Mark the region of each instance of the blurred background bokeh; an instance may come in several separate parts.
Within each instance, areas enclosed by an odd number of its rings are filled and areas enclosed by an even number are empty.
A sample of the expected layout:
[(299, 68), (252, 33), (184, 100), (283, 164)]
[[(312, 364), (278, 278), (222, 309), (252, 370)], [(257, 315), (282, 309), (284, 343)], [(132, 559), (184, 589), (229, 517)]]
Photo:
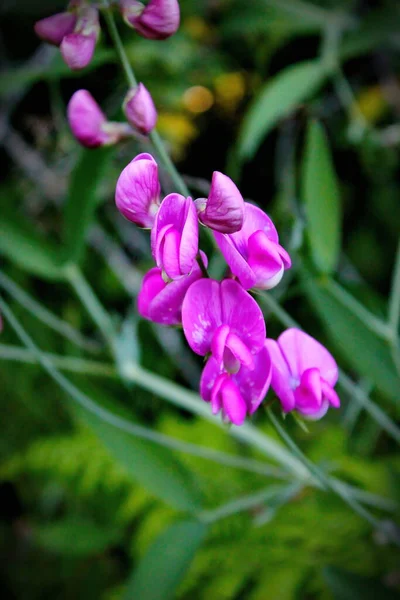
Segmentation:
[[(304, 328), (327, 346), (339, 362), (392, 420), (399, 420), (399, 377), (389, 346), (368, 327), (361, 311), (385, 319), (400, 228), (400, 6), (396, 0), (181, 0), (182, 24), (177, 34), (162, 43), (141, 38), (117, 20), (126, 50), (137, 77), (151, 92), (159, 112), (158, 129), (194, 196), (205, 196), (214, 169), (231, 174), (245, 198), (255, 201), (274, 218), (284, 244), (294, 256), (294, 266), (273, 295)], [(189, 518), (164, 478), (180, 489), (181, 479), (208, 510), (271, 484), (271, 501), (214, 522), (202, 538), (197, 530), (172, 531), (172, 541), (162, 540), (149, 559), (157, 583), (157, 565), (193, 535), (194, 541), (171, 596), (186, 600), (395, 599), (400, 588), (399, 554), (382, 532), (376, 532), (334, 494), (306, 486), (279, 487), (283, 482), (122, 436), (113, 436), (86, 420), (31, 356), (14, 350), (20, 342), (5, 321), (0, 341), (1, 466), (0, 471), (0, 565), (3, 599), (129, 599), (129, 580), (158, 536), (175, 523)], [(74, 90), (88, 88), (110, 118), (121, 120), (126, 84), (104, 24), (93, 63), (80, 73), (70, 73), (56, 49), (40, 42), (33, 32), (34, 21), (64, 9), (63, 0), (0, 0), (1, 83), (0, 88), (0, 284), (17, 317), (41, 349), (60, 357), (74, 357), (67, 376), (97, 403), (157, 431), (232, 454), (259, 459), (263, 456), (231, 437), (227, 431), (168, 403), (139, 385), (122, 384), (94, 324), (67, 280), (49, 274), (47, 261), (68, 247), (68, 189), (79, 160), (83, 170), (76, 178), (82, 205), (91, 188), (96, 187), (96, 208), (78, 263), (120, 332), (121, 352), (147, 369), (196, 391), (202, 363), (186, 349), (180, 333), (139, 320), (134, 306), (142, 275), (152, 265), (147, 234), (118, 215), (113, 201), (117, 175), (137, 152), (152, 151), (146, 142), (128, 141), (108, 152), (82, 150), (68, 129), (65, 107)], [(311, 460), (364, 490), (384, 496), (388, 506), (375, 508), (384, 519), (394, 520), (399, 499), (397, 442), (350, 396), (342, 391), (343, 408), (304, 430), (290, 417), (284, 424)], [(321, 276), (310, 251), (302, 187), (307, 126), (314, 119), (325, 129), (337, 183), (340, 208), (341, 245), (339, 261), (333, 272)], [(333, 75), (311, 73), (293, 89), (286, 84), (280, 92), (284, 115), (261, 101), (267, 85), (275, 85), (286, 69), (302, 64), (310, 65), (331, 52), (338, 64)], [(64, 337), (41, 321), (17, 299), (23, 291), (74, 328)], [(267, 309), (266, 316), (268, 335), (278, 336), (283, 326)], [(253, 419), (258, 428), (276, 438), (262, 409)], [(333, 42), (325, 32), (338, 21), (340, 33)], [(221, 273), (221, 260), (211, 255), (213, 274)], [(162, 173), (164, 192), (173, 191), (167, 174)], [(137, 599), (164, 597), (149, 589)], [(100, 181), (94, 165), (102, 164)]]

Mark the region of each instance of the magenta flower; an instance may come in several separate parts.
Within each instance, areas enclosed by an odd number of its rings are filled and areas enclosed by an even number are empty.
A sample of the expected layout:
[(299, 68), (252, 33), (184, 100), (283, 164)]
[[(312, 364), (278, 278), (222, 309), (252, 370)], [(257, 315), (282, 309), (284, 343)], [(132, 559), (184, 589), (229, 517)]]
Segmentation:
[(295, 410), (305, 417), (316, 420), (324, 416), (330, 406), (340, 408), (340, 399), (333, 389), (338, 379), (338, 368), (336, 362), (326, 348), (309, 335), (295, 328), (291, 328), (282, 333), (278, 340), (267, 339), (266, 346), (270, 354), (272, 363), (272, 387), (281, 402), (284, 412)]
[(78, 17), (73, 32), (66, 35), (62, 40), (60, 47), (61, 54), (66, 64), (73, 70), (80, 70), (87, 66), (91, 61), (100, 32), (99, 16), (98, 11), (95, 7), (87, 5), (80, 5), (77, 13)]
[(123, 170), (117, 181), (115, 199), (118, 210), (129, 220), (143, 228), (151, 228), (154, 223), (156, 214), (160, 205), (160, 195), (161, 189), (158, 177), (158, 167), (156, 162), (150, 154), (142, 153), (135, 157)]
[(123, 105), (125, 115), (129, 123), (141, 133), (147, 135), (154, 129), (157, 119), (157, 112), (152, 98), (146, 87), (140, 82), (136, 88), (129, 90)]
[(58, 13), (46, 18), (37, 21), (34, 26), (35, 33), (43, 40), (54, 45), (59, 46), (65, 36), (73, 32), (77, 19), (76, 13), (70, 12), (65, 12), (61, 13)]
[(67, 112), (68, 120), (73, 134), (82, 145), (89, 148), (95, 148), (101, 146), (114, 144), (129, 133), (127, 124), (109, 122), (97, 103), (90, 93), (86, 90), (81, 89), (75, 92), (68, 103)]
[(203, 400), (211, 403), (213, 415), (221, 411), (224, 418), (236, 425), (242, 425), (246, 416), (254, 413), (266, 395), (271, 381), (271, 362), (268, 350), (264, 347), (254, 357), (254, 366), (252, 370), (244, 366), (235, 374), (229, 374), (225, 372), (218, 361), (211, 356), (204, 367), (200, 383), (200, 394)]
[(244, 202), (242, 196), (233, 181), (225, 175), (215, 170), (213, 174), (210, 191), (209, 195), (207, 199), (201, 198), (195, 201), (199, 219), (203, 224), (216, 231), (223, 233), (233, 233), (238, 231), (242, 228), (244, 217)]
[(263, 347), (266, 333), (265, 324), (261, 310), (256, 302), (236, 281), (229, 279), (220, 282), (209, 279), (202, 279), (191, 286), (186, 294), (182, 307), (182, 322), (185, 335), (188, 343), (194, 352), (203, 356), (211, 352), (217, 363), (230, 373), (236, 373), (242, 365), (250, 369), (254, 369), (254, 355), (261, 351)]
[[(181, 309), (183, 300), (187, 291), (192, 284), (203, 276), (200, 268), (196, 262), (194, 264), (192, 272), (188, 275), (167, 283), (163, 280), (161, 268), (156, 267), (152, 268), (143, 278), (141, 289), (138, 296), (138, 311), (141, 316), (154, 322), (164, 325), (180, 325), (182, 320)], [(203, 260), (207, 263), (205, 255), (203, 255)]]
[(178, 193), (172, 193), (165, 197), (156, 215), (151, 237), (152, 253), (158, 267), (162, 269), (168, 277), (172, 280), (191, 273), (196, 260), (196, 256), (198, 252), (198, 220), (195, 206), (191, 198), (186, 198)]
[(277, 285), (283, 276), (284, 269), (290, 268), (291, 262), (289, 255), (280, 244), (277, 232), (272, 220), (259, 208), (245, 201), (244, 206), (244, 222), (240, 231), (231, 234), (213, 233), (220, 249), (232, 272), (239, 280), (244, 289), (256, 288), (269, 289)]
[(176, 32), (180, 23), (180, 12), (178, 0), (152, 0), (145, 6), (140, 2), (133, 0), (121, 0), (120, 5), (122, 14), (125, 21), (128, 25), (136, 29), (139, 34), (147, 38), (155, 40), (162, 40), (168, 38)]

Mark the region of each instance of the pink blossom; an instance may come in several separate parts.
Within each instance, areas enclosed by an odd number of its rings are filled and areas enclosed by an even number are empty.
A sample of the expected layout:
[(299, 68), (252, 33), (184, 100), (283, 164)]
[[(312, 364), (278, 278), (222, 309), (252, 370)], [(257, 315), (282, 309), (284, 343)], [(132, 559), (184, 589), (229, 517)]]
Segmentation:
[(242, 228), (244, 217), (244, 202), (242, 196), (233, 181), (225, 175), (215, 170), (213, 174), (210, 191), (209, 195), (207, 199), (200, 198), (195, 201), (199, 219), (203, 224), (216, 231), (223, 233), (233, 233), (238, 231)]
[(340, 407), (340, 400), (333, 388), (338, 380), (338, 370), (336, 362), (326, 348), (309, 335), (295, 328), (291, 328), (282, 333), (278, 340), (267, 339), (266, 346), (270, 354), (272, 363), (272, 387), (281, 402), (284, 412), (295, 410), (309, 419), (318, 419), (324, 416), (330, 405), (336, 408)]
[(149, 153), (143, 153), (136, 156), (123, 170), (117, 181), (115, 199), (118, 210), (129, 220), (144, 228), (151, 228), (154, 223), (156, 214), (160, 205), (160, 195), (161, 189), (158, 177), (158, 167), (154, 158)]
[(165, 197), (156, 215), (151, 237), (152, 253), (158, 267), (162, 269), (170, 279), (176, 279), (184, 275), (190, 274), (193, 268), (198, 250), (198, 222), (196, 210), (192, 199), (173, 192)]
[(222, 411), (223, 417), (236, 425), (242, 425), (246, 416), (253, 414), (263, 400), (268, 390), (271, 380), (271, 360), (265, 345), (254, 357), (254, 364), (251, 370), (243, 364), (237, 374), (229, 374), (224, 371), (220, 363), (212, 357), (209, 358), (203, 371), (200, 383), (200, 394), (204, 400), (211, 403), (213, 415)]
[(100, 28), (98, 11), (95, 7), (87, 5), (81, 5), (78, 9), (78, 17), (74, 30), (63, 38), (60, 46), (60, 50), (65, 63), (73, 70), (80, 70), (87, 66), (91, 61), (100, 32)]
[(77, 19), (77, 15), (72, 12), (64, 12), (62, 13), (58, 13), (46, 18), (37, 21), (34, 26), (35, 32), (40, 38), (49, 43), (54, 45), (59, 46), (65, 36), (73, 32)]
[(245, 289), (255, 288), (269, 289), (277, 285), (282, 278), (284, 270), (291, 267), (291, 261), (289, 255), (280, 244), (276, 229), (272, 221), (260, 208), (245, 202), (243, 226), (240, 231), (231, 234), (213, 233), (220, 249), (232, 272), (239, 280)]
[(141, 133), (147, 135), (154, 129), (157, 119), (157, 112), (152, 98), (146, 87), (140, 82), (137, 87), (130, 90), (129, 91), (124, 101), (124, 112), (126, 117), (130, 124), (134, 127)]
[(89, 148), (95, 148), (101, 146), (114, 144), (128, 133), (126, 129), (126, 124), (108, 122), (106, 117), (97, 103), (90, 93), (86, 90), (81, 89), (74, 93), (69, 102), (67, 109), (67, 116), (73, 134), (82, 145)]
[(180, 10), (178, 0), (150, 0), (146, 6), (135, 0), (121, 0), (120, 4), (123, 17), (126, 23), (130, 26), (136, 29), (139, 34), (147, 38), (157, 40), (162, 40), (168, 38), (176, 32), (180, 23)]
[[(200, 267), (195, 262), (192, 272), (188, 275), (167, 283), (163, 279), (161, 270), (157, 267), (152, 268), (143, 278), (141, 289), (138, 296), (138, 311), (141, 316), (154, 322), (165, 325), (177, 325), (181, 324), (181, 309), (183, 300), (187, 291), (192, 284), (203, 276)], [(207, 262), (205, 256), (202, 258)]]
[(250, 369), (254, 369), (254, 357), (263, 347), (266, 333), (265, 324), (261, 310), (256, 302), (236, 281), (229, 279), (220, 282), (209, 279), (202, 279), (191, 286), (186, 294), (182, 307), (182, 322), (185, 335), (188, 342), (193, 351), (203, 356), (211, 352), (215, 360), (227, 371), (231, 373), (236, 373), (242, 365)]

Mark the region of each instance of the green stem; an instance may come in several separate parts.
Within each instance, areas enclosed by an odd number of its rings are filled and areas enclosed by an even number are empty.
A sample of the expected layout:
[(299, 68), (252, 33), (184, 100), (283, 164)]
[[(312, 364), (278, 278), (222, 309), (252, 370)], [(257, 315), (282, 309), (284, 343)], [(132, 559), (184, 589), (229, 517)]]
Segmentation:
[(400, 317), (400, 240), (399, 240), (393, 272), (391, 290), (389, 300), (388, 324), (392, 332), (392, 336), (395, 340), (398, 336), (398, 332)]
[(79, 347), (88, 351), (93, 352), (99, 351), (99, 344), (94, 341), (85, 338), (80, 332), (45, 308), (21, 288), (11, 279), (5, 274), (0, 272), (0, 286), (5, 290), (20, 304), (28, 311), (44, 324), (64, 337)]
[[(400, 429), (369, 397), (365, 392), (361, 389), (341, 370), (339, 370), (339, 383), (346, 392), (363, 407), (380, 426), (400, 444)], [(271, 293), (260, 293), (258, 296), (264, 305), (268, 307), (275, 316), (287, 327), (294, 327), (302, 330), (300, 325), (277, 303)]]
[[(137, 82), (116, 25), (112, 9), (105, 3), (104, 16), (113, 42), (124, 72), (127, 83), (130, 88), (137, 86)], [(161, 138), (155, 129), (150, 133), (149, 137), (159, 158), (163, 164), (165, 169), (169, 174), (177, 190), (184, 196), (190, 196), (189, 190), (166, 151)]]
[(114, 355), (116, 351), (116, 342), (115, 344), (116, 333), (111, 319), (87, 282), (79, 268), (75, 265), (70, 265), (65, 271), (66, 278), (73, 288), (90, 315), (95, 324), (98, 326)]
[(330, 478), (306, 457), (279, 422), (269, 407), (267, 411), (270, 420), (277, 432), (293, 453), (308, 469), (313, 476), (319, 480), (325, 489), (330, 489), (340, 497), (345, 502), (361, 517), (371, 524), (375, 528), (379, 530), (385, 529), (386, 534), (391, 534), (391, 540), (399, 546), (400, 542), (397, 535), (387, 528), (385, 528), (385, 524), (378, 519), (362, 506), (349, 492), (345, 485), (332, 478)]

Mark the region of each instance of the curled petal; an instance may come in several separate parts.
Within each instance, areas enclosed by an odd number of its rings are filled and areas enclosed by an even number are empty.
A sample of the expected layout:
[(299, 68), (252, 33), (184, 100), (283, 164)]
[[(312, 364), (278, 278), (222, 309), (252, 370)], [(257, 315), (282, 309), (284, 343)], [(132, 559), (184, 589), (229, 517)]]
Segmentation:
[(254, 365), (251, 370), (243, 366), (237, 374), (233, 376), (242, 396), (245, 400), (247, 407), (248, 414), (250, 415), (254, 413), (264, 399), (267, 393), (271, 383), (272, 373), (272, 365), (270, 355), (265, 344), (260, 352), (253, 356)]
[(210, 191), (207, 201), (201, 198), (197, 204), (199, 220), (205, 225), (216, 231), (223, 233), (232, 233), (240, 230), (243, 224), (244, 214), (244, 201), (238, 189), (232, 180), (224, 174), (216, 171), (213, 174)]
[(37, 21), (34, 26), (35, 32), (41, 39), (51, 44), (58, 46), (60, 45), (64, 37), (73, 32), (77, 19), (77, 15), (71, 12), (64, 12), (62, 13), (58, 13), (46, 18)]
[(281, 246), (269, 240), (265, 233), (261, 231), (257, 231), (250, 236), (248, 243), (248, 263), (256, 278), (254, 287), (265, 289), (270, 289), (276, 286), (282, 278), (285, 266), (280, 252)]
[(107, 123), (107, 119), (95, 100), (87, 90), (79, 90), (74, 93), (69, 102), (67, 109), (68, 120), (72, 131), (77, 140), (86, 147), (93, 148), (115, 142), (115, 137), (111, 136), (104, 127)]
[(72, 33), (65, 36), (62, 41), (60, 47), (61, 54), (65, 62), (71, 70), (80, 70), (86, 67), (91, 62), (94, 52), (96, 44), (96, 36), (93, 34), (89, 35), (85, 35), (78, 33)]
[(301, 377), (300, 384), (294, 391), (295, 400), (296, 404), (295, 407), (297, 411), (304, 415), (312, 415), (318, 413), (322, 405), (322, 393), (320, 376), (318, 368), (311, 368), (304, 371)]
[(126, 118), (131, 125), (140, 132), (145, 135), (149, 134), (155, 127), (157, 119), (157, 112), (152, 98), (146, 87), (140, 82), (137, 87), (129, 91), (124, 101), (123, 107)]
[(294, 409), (295, 405), (295, 401), (292, 384), (294, 382), (288, 365), (277, 342), (271, 339), (267, 339), (265, 344), (270, 356), (272, 365), (272, 376), (271, 385), (276, 395), (280, 400), (284, 412), (288, 412)]
[(122, 0), (121, 5), (122, 13), (127, 24), (135, 28), (139, 34), (149, 39), (162, 40), (168, 38), (177, 31), (180, 21), (180, 12), (178, 0), (151, 0), (145, 8), (141, 3), (134, 0)]
[(301, 330), (295, 328), (291, 328), (283, 332), (277, 341), (287, 363), (293, 377), (300, 379), (301, 376), (306, 369), (318, 368), (322, 378), (332, 387), (336, 384), (338, 377), (338, 368), (335, 360), (325, 347), (316, 340)]
[(160, 193), (161, 189), (158, 177), (158, 167), (156, 162), (150, 154), (144, 153), (135, 157), (122, 172), (117, 182), (116, 189), (115, 199), (118, 210), (129, 220), (140, 226), (149, 228), (153, 226), (156, 214), (158, 210), (160, 201)]

